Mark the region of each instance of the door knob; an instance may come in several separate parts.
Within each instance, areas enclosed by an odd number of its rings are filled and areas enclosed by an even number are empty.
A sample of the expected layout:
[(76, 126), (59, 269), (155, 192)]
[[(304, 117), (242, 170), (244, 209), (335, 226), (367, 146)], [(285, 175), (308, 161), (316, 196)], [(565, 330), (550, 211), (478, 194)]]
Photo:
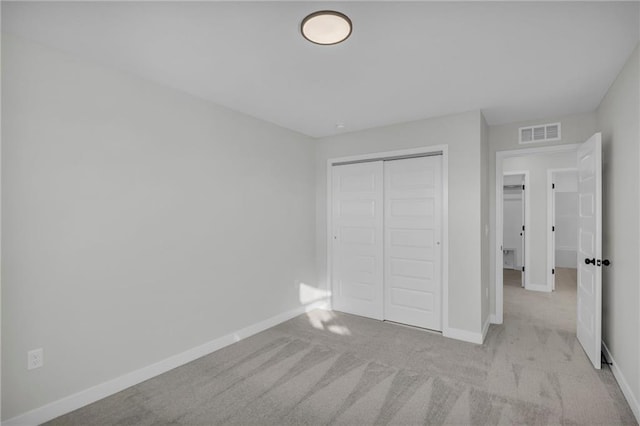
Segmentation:
[(606, 259), (605, 258), (602, 262), (604, 266), (610, 266), (611, 263), (610, 260)]
[(590, 259), (586, 258), (585, 260), (585, 264), (593, 264), (595, 267), (596, 262), (595, 258)]

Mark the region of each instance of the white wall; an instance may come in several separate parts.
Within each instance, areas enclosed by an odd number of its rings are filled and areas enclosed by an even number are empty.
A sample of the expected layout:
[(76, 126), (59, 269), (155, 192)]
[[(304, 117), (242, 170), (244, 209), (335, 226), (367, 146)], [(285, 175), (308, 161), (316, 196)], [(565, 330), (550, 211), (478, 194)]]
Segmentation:
[(636, 401), (636, 417), (640, 420), (640, 408), (637, 404), (640, 399), (640, 292), (639, 288), (640, 228), (638, 221), (640, 214), (640, 196), (637, 185), (640, 181), (639, 165), (640, 151), (640, 48), (638, 45), (597, 109), (598, 124), (603, 134), (604, 167), (603, 172), (603, 256), (612, 260), (612, 266), (603, 269), (603, 339)]
[[(246, 326), (300, 306), (297, 282), (315, 285), (315, 218), (314, 145), (309, 138), (166, 88), (3, 34), (2, 107), (2, 249), (2, 414), (5, 419), (166, 358)], [(44, 368), (26, 371), (26, 351), (44, 347)]]
[(482, 328), (481, 296), (482, 276), (481, 258), (483, 225), (482, 227), (481, 199), (483, 191), (481, 187), (481, 112), (475, 111), (466, 113), (355, 132), (318, 140), (316, 170), (317, 196), (317, 243), (318, 269), (323, 285), (328, 288), (326, 247), (327, 233), (327, 179), (326, 172), (328, 159), (352, 155), (380, 152), (433, 145), (449, 144), (449, 254), (450, 258), (449, 273), (449, 327), (472, 333), (480, 333)]
[(547, 238), (548, 230), (551, 225), (547, 220), (547, 207), (548, 181), (547, 173), (548, 169), (575, 168), (577, 156), (576, 151), (548, 154), (539, 154), (517, 157), (506, 158), (503, 162), (503, 172), (518, 171), (529, 171), (529, 206), (525, 207), (531, 229), (525, 230), (526, 234), (527, 248), (530, 252), (529, 258), (530, 264), (525, 264), (526, 273), (529, 274), (527, 288), (538, 289), (548, 286), (547, 280), (548, 272), (554, 265), (547, 265)]
[[(513, 255), (503, 253), (503, 265), (516, 269), (520, 269), (524, 264), (524, 260), (522, 250), (522, 226), (524, 225), (523, 218), (523, 194), (521, 188), (515, 189), (503, 189), (503, 252), (508, 249), (514, 251)], [(520, 174), (503, 176), (503, 185), (516, 185), (520, 186), (524, 184), (524, 175)]]
[(578, 183), (577, 170), (575, 171), (561, 171), (553, 173), (553, 177), (555, 185), (556, 193), (563, 193), (578, 192)]
[[(523, 266), (521, 237), (523, 222), (523, 202), (521, 190), (515, 191), (504, 190), (503, 205), (503, 251), (513, 251), (513, 255), (511, 259), (506, 259), (506, 255), (503, 264), (507, 267), (514, 269), (519, 269)], [(508, 260), (509, 264), (505, 262)]]
[(578, 182), (577, 171), (569, 171), (565, 172), (557, 172), (553, 174), (553, 181), (555, 184), (555, 198), (554, 202), (555, 216), (555, 267), (572, 268), (577, 268), (578, 220)]
[[(499, 244), (496, 244), (495, 222), (496, 214), (495, 208), (496, 202), (495, 181), (496, 159), (496, 153), (500, 151), (518, 150), (541, 146), (548, 146), (560, 144), (571, 144), (584, 142), (597, 131), (596, 117), (595, 112), (556, 117), (502, 125), (489, 126), (489, 156), (491, 172), (489, 176), (491, 234), (490, 245), (491, 264), (490, 289), (491, 314), (496, 314), (495, 298), (495, 285), (496, 279), (494, 266)], [(562, 126), (562, 140), (549, 143), (519, 145), (518, 140), (518, 127), (532, 126), (538, 124), (561, 122)]]

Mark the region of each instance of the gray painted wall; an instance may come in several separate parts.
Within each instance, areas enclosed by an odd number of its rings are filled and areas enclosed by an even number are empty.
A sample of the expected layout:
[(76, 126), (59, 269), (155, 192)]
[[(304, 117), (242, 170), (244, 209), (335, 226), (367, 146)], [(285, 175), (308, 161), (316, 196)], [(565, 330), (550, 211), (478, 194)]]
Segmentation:
[(612, 260), (611, 268), (603, 268), (603, 339), (638, 401), (640, 397), (640, 318), (639, 262), (640, 256), (640, 227), (638, 221), (640, 214), (640, 197), (637, 190), (629, 190), (640, 181), (639, 164), (640, 126), (640, 48), (638, 45), (597, 109), (598, 125), (603, 134), (604, 167), (603, 172), (603, 227), (604, 231), (603, 256)]
[[(475, 111), (466, 113), (355, 132), (318, 140), (316, 157), (317, 247), (319, 282), (327, 286), (326, 266), (327, 212), (327, 159), (346, 156), (444, 144), (449, 144), (449, 306), (449, 326), (457, 329), (478, 333), (482, 326), (482, 308), (480, 298), (482, 283), (481, 253), (482, 249), (481, 202), (483, 191), (481, 185), (481, 112)], [(459, 259), (464, 259), (464, 267), (460, 266)]]
[[(20, 39), (2, 35), (2, 109), (2, 247), (2, 417), (6, 419), (197, 346), (300, 305), (297, 283), (315, 284), (315, 195), (314, 146), (309, 138), (140, 79), (102, 67)], [(26, 371), (26, 351), (44, 347), (44, 368)]]

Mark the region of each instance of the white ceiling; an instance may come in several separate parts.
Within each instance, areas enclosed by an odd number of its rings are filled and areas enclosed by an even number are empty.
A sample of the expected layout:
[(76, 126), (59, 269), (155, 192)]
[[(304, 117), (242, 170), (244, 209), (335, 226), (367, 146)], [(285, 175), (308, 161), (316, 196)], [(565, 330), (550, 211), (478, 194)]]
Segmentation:
[[(261, 2), (36, 2), (2, 3), (2, 28), (7, 31), (143, 77), (245, 113), (315, 137), (482, 108), (490, 125), (594, 110), (639, 40), (639, 3), (635, 2), (490, 2)], [(306, 14), (321, 9), (335, 9), (347, 14), (354, 23), (353, 35), (342, 45), (320, 46), (309, 43), (299, 34), (299, 24)], [(345, 123), (345, 129), (338, 130), (335, 123)]]

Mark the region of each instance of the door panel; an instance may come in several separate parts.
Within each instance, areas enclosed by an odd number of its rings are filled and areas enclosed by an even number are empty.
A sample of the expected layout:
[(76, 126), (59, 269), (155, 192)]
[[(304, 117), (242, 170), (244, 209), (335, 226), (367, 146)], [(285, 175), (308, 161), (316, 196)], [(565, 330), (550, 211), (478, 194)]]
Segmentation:
[(433, 156), (389, 161), (384, 162), (384, 191), (385, 225), (384, 241), (385, 259), (385, 289), (384, 318), (392, 321), (441, 331), (441, 225), (442, 197), (441, 156)]
[(383, 316), (383, 163), (379, 161), (374, 162), (335, 166), (332, 169), (332, 254), (333, 309), (340, 311), (382, 320)]
[[(602, 297), (601, 261), (602, 255), (602, 230), (601, 226), (602, 214), (602, 174), (601, 133), (596, 133), (578, 149), (578, 277), (577, 300), (577, 336), (586, 353), (596, 369), (601, 369), (601, 331)], [(585, 260), (595, 260), (587, 264)]]
[(529, 273), (526, 269), (526, 233), (529, 229), (525, 229), (526, 217), (526, 191), (524, 183), (526, 179), (525, 174), (523, 177), (523, 182), (521, 196), (522, 215), (521, 238), (522, 267), (521, 270), (521, 287), (525, 289), (526, 283), (526, 273)]

